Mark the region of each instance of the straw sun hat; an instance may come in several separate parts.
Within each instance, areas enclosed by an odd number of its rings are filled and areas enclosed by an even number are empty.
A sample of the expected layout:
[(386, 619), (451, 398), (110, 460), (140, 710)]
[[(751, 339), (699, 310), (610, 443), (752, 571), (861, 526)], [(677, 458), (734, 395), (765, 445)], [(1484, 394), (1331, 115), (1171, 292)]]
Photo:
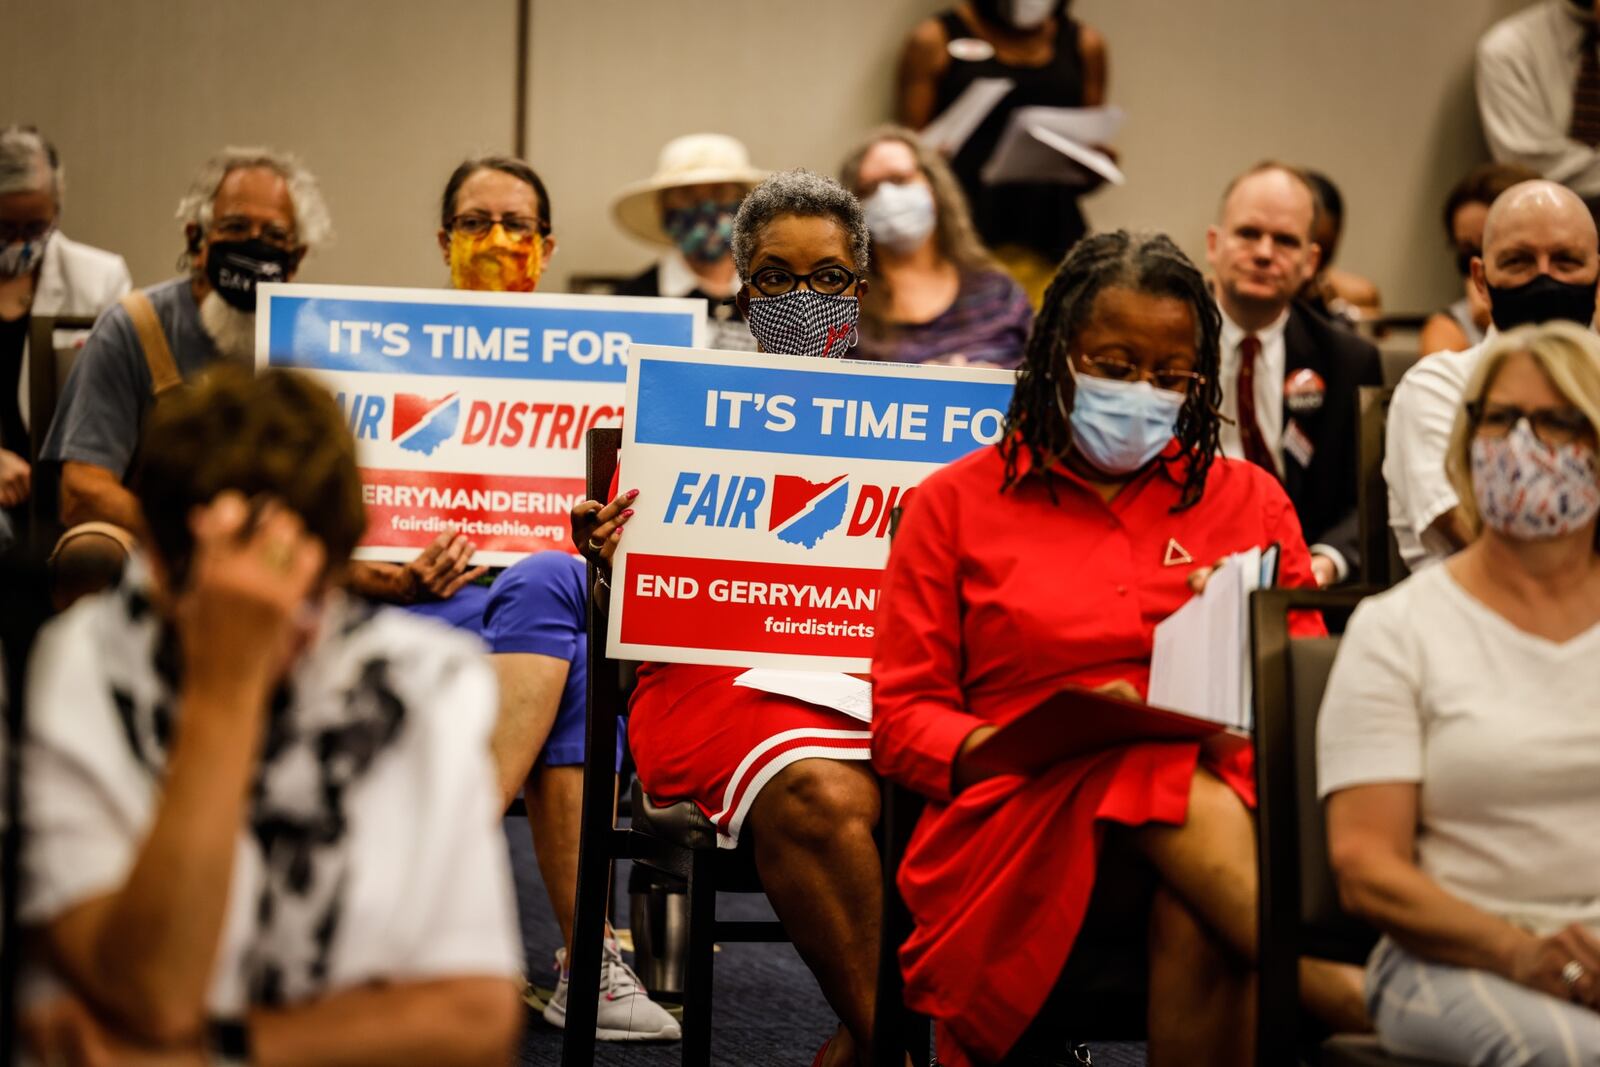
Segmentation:
[(662, 228), (658, 194), (663, 190), (691, 185), (731, 183), (744, 186), (747, 192), (767, 176), (766, 172), (751, 167), (745, 146), (735, 138), (721, 134), (703, 133), (683, 136), (668, 142), (661, 151), (655, 174), (649, 179), (629, 185), (619, 193), (613, 204), (613, 215), (620, 226), (629, 233), (651, 243), (670, 246), (674, 243)]

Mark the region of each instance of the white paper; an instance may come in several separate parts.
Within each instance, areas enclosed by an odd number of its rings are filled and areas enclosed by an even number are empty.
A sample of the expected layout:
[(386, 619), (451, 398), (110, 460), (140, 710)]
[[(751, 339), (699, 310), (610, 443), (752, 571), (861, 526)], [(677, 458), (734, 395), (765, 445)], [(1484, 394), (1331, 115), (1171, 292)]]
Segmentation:
[(1261, 549), (1254, 548), (1223, 559), (1208, 579), (1202, 595), (1194, 597), (1155, 627), (1148, 698), (1150, 703), (1241, 730), (1249, 730), (1253, 724), (1247, 612), (1249, 594), (1261, 586)]
[(838, 711), (866, 723), (872, 721), (872, 688), (870, 683), (849, 674), (766, 668), (752, 668), (735, 678), (734, 685), (786, 696), (808, 703)]
[(940, 114), (921, 130), (919, 136), (927, 146), (948, 156), (954, 156), (966, 142), (973, 132), (1012, 89), (1015, 83), (1008, 78), (980, 78), (975, 80)]
[(1110, 157), (1103, 152), (1085, 145), (1081, 145), (1042, 126), (1030, 123), (1026, 128), (1029, 134), (1047, 146), (1055, 149), (1065, 156), (1086, 167), (1114, 185), (1126, 185), (1126, 176)]
[(1073, 186), (1092, 185), (1096, 175), (1121, 185), (1126, 179), (1109, 157), (1092, 146), (1110, 143), (1123, 125), (1125, 114), (1119, 107), (1065, 108), (1034, 106), (1014, 110), (994, 152), (980, 173), (981, 180), (990, 185), (1012, 182), (1050, 182)]

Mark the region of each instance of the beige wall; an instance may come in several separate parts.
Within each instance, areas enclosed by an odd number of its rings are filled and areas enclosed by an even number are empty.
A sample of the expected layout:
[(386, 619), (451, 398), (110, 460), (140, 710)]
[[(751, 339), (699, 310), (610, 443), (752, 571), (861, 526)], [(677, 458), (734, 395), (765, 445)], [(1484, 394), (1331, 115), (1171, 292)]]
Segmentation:
[(306, 261), (301, 280), (436, 286), (446, 280), (436, 244), (437, 196), (450, 170), (466, 153), (510, 150), (513, 134), (514, 0), (337, 0), (281, 0), (247, 3), (230, 0), (0, 0), (0, 27), (8, 47), (0, 71), (0, 120), (33, 122), (55, 141), (66, 165), (68, 184), (64, 232), (125, 255), (138, 285), (170, 276), (183, 242), (173, 211), (191, 176), (208, 155), (223, 145), (262, 143), (297, 151), (320, 178), (333, 217), (335, 240)]
[[(299, 150), (321, 177), (335, 218), (336, 241), (306, 264), (304, 279), (431, 286), (444, 280), (433, 242), (434, 199), (451, 166), (465, 154), (511, 147), (515, 0), (281, 0), (273, 4), (215, 0), (0, 0), (0, 24), (11, 47), (0, 71), (0, 119), (34, 121), (58, 142), (69, 169), (67, 232), (124, 253), (141, 284), (168, 275), (181, 244), (170, 212), (195, 166), (219, 144), (262, 141)], [(1435, 217), (1445, 188), (1483, 153), (1471, 97), (1471, 47), (1483, 28), (1522, 0), (1078, 0), (1077, 11), (1112, 44), (1111, 98), (1131, 115), (1120, 145), (1130, 184), (1095, 195), (1086, 205), (1093, 224), (1164, 228), (1198, 256), (1218, 190), (1230, 173), (1269, 153), (1324, 169), (1343, 186), (1351, 219), (1341, 262), (1376, 279), (1392, 309), (1430, 308), (1450, 298), (1456, 286)], [(741, 136), (763, 167), (803, 165), (831, 172), (859, 134), (889, 114), (894, 61), (904, 30), (939, 5), (938, 0), (814, 0), (803, 7), (733, 0), (533, 0), (528, 134), (531, 159), (549, 181), (561, 246), (552, 268), (556, 284), (572, 273), (637, 270), (653, 253), (615, 230), (607, 210), (615, 189), (650, 172), (661, 143), (680, 133), (714, 128)]]

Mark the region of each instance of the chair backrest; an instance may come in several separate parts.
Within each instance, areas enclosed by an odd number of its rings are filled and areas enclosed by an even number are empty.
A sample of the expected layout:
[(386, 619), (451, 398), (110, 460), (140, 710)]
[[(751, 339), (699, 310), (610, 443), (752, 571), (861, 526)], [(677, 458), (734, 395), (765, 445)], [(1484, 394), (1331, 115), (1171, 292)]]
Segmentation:
[(1342, 910), (1328, 859), (1322, 808), (1316, 794), (1316, 719), (1339, 643), (1336, 637), (1290, 638), (1289, 614), (1298, 610), (1349, 610), (1368, 590), (1325, 590), (1272, 589), (1255, 592), (1250, 599), (1258, 793), (1259, 955), (1258, 1063), (1294, 1062), (1299, 1007), (1298, 959), (1306, 954), (1353, 963), (1363, 960), (1376, 939), (1375, 932)]
[(58, 331), (77, 331), (90, 329), (96, 320), (91, 316), (41, 316), (32, 317), (29, 328), (29, 412), (30, 462), (37, 462), (68, 374), (80, 346), (76, 341), (60, 346), (56, 344)]
[[(588, 656), (590, 697), (590, 706), (619, 709), (623, 707), (623, 690), (619, 669), (606, 669), (606, 619), (593, 609), (589, 610)], [(586, 474), (586, 498), (606, 502), (611, 483), (617, 469), (622, 433), (621, 428), (607, 427), (588, 430), (585, 440)], [(597, 570), (591, 562), (587, 570), (587, 589), (593, 591)]]
[(1363, 386), (1358, 392), (1358, 438), (1357, 442), (1358, 488), (1357, 504), (1362, 558), (1361, 567), (1362, 585), (1375, 589), (1387, 588), (1405, 576), (1407, 570), (1399, 554), (1397, 543), (1389, 526), (1387, 487), (1382, 472), (1385, 450), (1385, 434), (1387, 414), (1393, 391), (1391, 387)]

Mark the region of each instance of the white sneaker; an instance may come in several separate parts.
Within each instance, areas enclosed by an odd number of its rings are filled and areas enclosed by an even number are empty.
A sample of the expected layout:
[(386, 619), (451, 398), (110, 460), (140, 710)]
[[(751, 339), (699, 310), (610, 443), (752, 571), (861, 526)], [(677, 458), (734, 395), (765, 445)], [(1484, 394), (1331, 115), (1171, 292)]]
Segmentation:
[[(681, 1039), (681, 1026), (669, 1013), (650, 999), (637, 976), (623, 960), (616, 940), (606, 937), (601, 964), (601, 984), (595, 1037), (602, 1041), (672, 1041)], [(565, 949), (557, 949), (556, 966), (559, 976), (557, 988), (543, 1012), (544, 1021), (557, 1028), (565, 1028), (569, 979), (567, 974)]]

